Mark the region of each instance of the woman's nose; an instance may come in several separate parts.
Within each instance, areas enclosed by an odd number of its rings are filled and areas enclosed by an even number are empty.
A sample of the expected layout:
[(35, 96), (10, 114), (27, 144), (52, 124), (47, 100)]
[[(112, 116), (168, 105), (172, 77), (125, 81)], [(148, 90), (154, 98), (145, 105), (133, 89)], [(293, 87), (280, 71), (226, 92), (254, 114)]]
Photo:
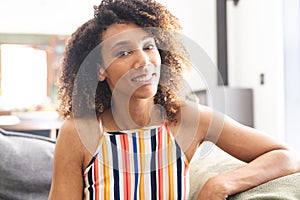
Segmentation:
[(150, 64), (150, 58), (148, 54), (142, 49), (137, 49), (135, 53), (135, 59), (134, 68), (137, 69), (141, 67), (146, 66)]

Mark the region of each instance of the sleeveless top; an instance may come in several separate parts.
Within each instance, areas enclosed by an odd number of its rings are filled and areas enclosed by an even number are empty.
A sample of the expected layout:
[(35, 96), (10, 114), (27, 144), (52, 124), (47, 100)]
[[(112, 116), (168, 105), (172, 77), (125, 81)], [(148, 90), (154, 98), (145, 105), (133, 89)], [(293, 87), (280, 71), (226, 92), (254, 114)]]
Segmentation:
[(115, 132), (106, 132), (101, 135), (98, 148), (92, 160), (84, 172), (84, 199), (88, 200), (117, 199), (139, 199), (143, 200), (150, 199), (154, 200), (161, 199), (187, 199), (189, 191), (189, 174), (188, 161), (165, 123), (161, 125), (134, 130)]

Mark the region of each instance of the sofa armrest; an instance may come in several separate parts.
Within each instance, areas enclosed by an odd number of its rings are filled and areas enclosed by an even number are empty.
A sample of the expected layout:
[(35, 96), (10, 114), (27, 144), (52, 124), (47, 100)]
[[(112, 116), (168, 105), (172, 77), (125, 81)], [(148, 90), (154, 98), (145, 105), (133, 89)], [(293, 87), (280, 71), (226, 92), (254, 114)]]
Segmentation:
[[(211, 152), (207, 156), (203, 156), (199, 155), (199, 152), (195, 155), (190, 164), (190, 172), (191, 176), (190, 183), (190, 199), (196, 199), (199, 192), (201, 188), (208, 178), (212, 177), (216, 175), (230, 171), (235, 169), (246, 164), (238, 160), (228, 154), (220, 149), (218, 147), (214, 146)], [(296, 200), (300, 199), (300, 191), (299, 187), (300, 183), (300, 173), (290, 175), (286, 176), (270, 181), (258, 186), (243, 192), (230, 196), (227, 200), (274, 200), (278, 199), (291, 200)]]
[(300, 191), (299, 187), (300, 181), (300, 173), (295, 173), (297, 174), (293, 174), (282, 177), (268, 182), (258, 186), (251, 189), (234, 195), (229, 198), (229, 200), (268, 200), (272, 199), (273, 200), (299, 200), (300, 198)]

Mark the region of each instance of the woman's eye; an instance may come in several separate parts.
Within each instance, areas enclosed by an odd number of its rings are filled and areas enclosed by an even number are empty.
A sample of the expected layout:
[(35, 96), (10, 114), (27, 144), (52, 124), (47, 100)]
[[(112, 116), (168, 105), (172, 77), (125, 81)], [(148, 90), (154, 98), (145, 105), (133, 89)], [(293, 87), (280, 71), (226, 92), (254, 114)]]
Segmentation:
[(121, 51), (117, 53), (117, 57), (121, 57), (129, 55), (131, 52), (132, 51)]
[(151, 50), (155, 48), (156, 46), (154, 44), (151, 44), (147, 45), (143, 48), (146, 50)]

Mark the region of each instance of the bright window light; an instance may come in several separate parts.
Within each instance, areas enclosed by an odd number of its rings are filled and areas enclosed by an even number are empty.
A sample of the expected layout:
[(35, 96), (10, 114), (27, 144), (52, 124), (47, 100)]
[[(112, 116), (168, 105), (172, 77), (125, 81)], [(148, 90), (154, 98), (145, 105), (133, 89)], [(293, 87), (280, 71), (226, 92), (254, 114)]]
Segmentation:
[(47, 56), (46, 52), (42, 50), (38, 50), (28, 46), (20, 45), (1, 45), (1, 71), (2, 75), (1, 86), (1, 99), (5, 104), (6, 108), (11, 109), (22, 109), (34, 106), (44, 101), (47, 97)]

